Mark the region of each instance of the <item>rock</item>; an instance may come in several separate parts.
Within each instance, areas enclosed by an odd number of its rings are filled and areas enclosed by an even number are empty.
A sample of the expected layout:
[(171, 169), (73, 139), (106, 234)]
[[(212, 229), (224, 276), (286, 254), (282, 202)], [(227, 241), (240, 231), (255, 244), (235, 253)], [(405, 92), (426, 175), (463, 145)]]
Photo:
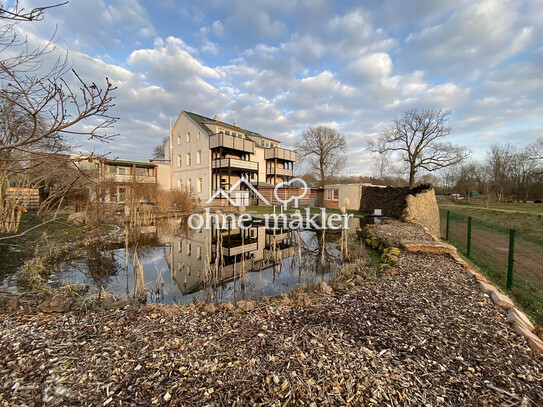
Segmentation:
[(512, 325), (513, 330), (519, 335), (523, 337), (527, 340), (532, 339), (534, 342), (541, 341), (538, 337), (527, 329), (524, 324), (517, 322), (513, 322)]
[(86, 221), (85, 220), (85, 212), (77, 212), (69, 215), (67, 219), (67, 223), (72, 224), (81, 225), (85, 225)]
[(333, 294), (334, 292), (334, 291), (326, 282), (322, 281), (318, 284), (318, 288), (319, 292), (326, 294)]
[(514, 307), (514, 305), (511, 299), (503, 294), (502, 294), (497, 291), (493, 292), (492, 291), (491, 297), (492, 301), (497, 305), (507, 310)]
[(251, 301), (246, 301), (242, 300), (237, 302), (236, 301), (236, 306), (240, 309), (244, 311), (249, 311), (253, 309), (254, 309), (254, 303)]
[(65, 312), (69, 310), (74, 302), (74, 297), (68, 296), (64, 294), (56, 294), (40, 303), (38, 306), (42, 312), (46, 313), (61, 312)]
[(531, 332), (533, 332), (535, 328), (526, 315), (520, 311), (515, 308), (510, 308), (507, 315), (507, 321), (511, 323), (517, 322), (522, 324)]
[(288, 306), (290, 306), (292, 302), (291, 301), (290, 297), (284, 294), (281, 294), (281, 301), (280, 299), (281, 304)]
[(528, 346), (535, 352), (539, 352), (537, 353), (543, 354), (543, 341), (542, 341), (537, 338), (536, 338), (531, 337), (527, 338)]
[(499, 291), (494, 286), (483, 281), (479, 281), (479, 287), (483, 293), (490, 295), (493, 293), (491, 292)]
[(212, 313), (216, 311), (215, 305), (213, 303), (209, 303), (211, 304), (207, 304), (204, 308), (204, 311), (208, 313)]
[(445, 243), (439, 242), (431, 242), (409, 243), (404, 241), (400, 241), (400, 246), (404, 251), (413, 252), (433, 253), (442, 254), (448, 254), (452, 255), (457, 253), (457, 249), (452, 246)]
[(311, 303), (311, 301), (307, 293), (300, 293), (302, 294), (297, 294), (296, 299), (297, 304), (300, 305), (305, 306), (309, 306)]
[(231, 311), (234, 307), (234, 305), (230, 302), (224, 302), (220, 304), (220, 308), (224, 310)]

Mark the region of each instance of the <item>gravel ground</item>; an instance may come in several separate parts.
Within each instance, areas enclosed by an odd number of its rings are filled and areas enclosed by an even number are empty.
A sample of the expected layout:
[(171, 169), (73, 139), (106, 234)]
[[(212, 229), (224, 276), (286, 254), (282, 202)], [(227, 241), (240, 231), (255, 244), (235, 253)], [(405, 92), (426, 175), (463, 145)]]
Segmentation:
[(504, 316), (478, 289), (461, 268), (446, 256), (412, 253), (401, 254), (395, 272), (359, 291), (320, 297), (307, 306), (257, 305), (256, 309), (245, 313), (222, 310), (207, 313), (195, 307), (182, 310), (169, 306), (132, 308), (104, 313), (48, 315), (15, 313), (0, 315), (0, 405), (153, 405), (335, 405), (480, 406), (543, 405), (543, 358), (534, 354), (509, 327)]

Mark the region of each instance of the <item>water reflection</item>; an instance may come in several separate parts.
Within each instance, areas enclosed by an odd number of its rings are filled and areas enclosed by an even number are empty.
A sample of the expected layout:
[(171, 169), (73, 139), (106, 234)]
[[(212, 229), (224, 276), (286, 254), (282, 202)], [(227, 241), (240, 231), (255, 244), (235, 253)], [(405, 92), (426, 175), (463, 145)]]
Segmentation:
[(56, 282), (75, 282), (88, 284), (93, 288), (101, 287), (118, 295), (136, 296), (143, 302), (186, 303), (199, 300), (214, 301), (233, 301), (243, 299), (256, 299), (265, 295), (272, 296), (289, 292), (298, 284), (313, 284), (327, 279), (342, 266), (341, 252), (338, 246), (342, 235), (304, 230), (291, 230), (280, 228), (267, 229), (263, 226), (254, 225), (246, 229), (241, 229), (234, 223), (222, 229), (208, 229), (193, 231), (187, 228), (185, 219), (158, 222), (147, 235), (144, 230), (140, 230), (140, 239), (135, 243), (128, 239), (107, 250), (103, 248), (93, 248), (84, 259), (63, 267), (64, 272), (57, 272)]

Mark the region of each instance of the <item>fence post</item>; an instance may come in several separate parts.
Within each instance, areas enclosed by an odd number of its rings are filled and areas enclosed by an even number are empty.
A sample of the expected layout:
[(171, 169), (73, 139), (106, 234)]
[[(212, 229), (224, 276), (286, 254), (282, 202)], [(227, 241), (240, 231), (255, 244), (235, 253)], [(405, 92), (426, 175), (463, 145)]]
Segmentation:
[(467, 232), (467, 249), (466, 254), (469, 258), (471, 251), (471, 235), (472, 217), (470, 216), (468, 217)]
[(513, 279), (513, 274), (514, 252), (515, 229), (510, 229), (509, 250), (508, 268), (507, 277), (507, 282), (506, 286), (508, 289), (512, 287)]
[(448, 242), (449, 238), (449, 234), (450, 216), (450, 210), (447, 210), (446, 221), (446, 233), (445, 238)]

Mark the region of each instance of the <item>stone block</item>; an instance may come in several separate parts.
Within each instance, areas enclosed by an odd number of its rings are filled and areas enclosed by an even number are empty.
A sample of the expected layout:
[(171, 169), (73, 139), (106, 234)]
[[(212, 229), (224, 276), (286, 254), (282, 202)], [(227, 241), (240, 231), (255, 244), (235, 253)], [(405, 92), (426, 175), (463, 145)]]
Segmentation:
[(507, 321), (511, 323), (517, 322), (522, 324), (531, 332), (533, 332), (535, 328), (526, 315), (520, 311), (515, 308), (511, 308), (508, 312), (507, 317)]
[(511, 299), (503, 294), (500, 293), (496, 291), (491, 294), (491, 298), (494, 303), (499, 306), (507, 310), (514, 307), (514, 305)]
[(487, 282), (487, 279), (482, 275), (478, 273), (473, 273), (474, 278), (479, 282)]
[(444, 254), (448, 254), (452, 255), (457, 253), (456, 248), (450, 245), (440, 242), (431, 242), (409, 243), (404, 241), (400, 241), (400, 245), (403, 250), (409, 252), (418, 252), (429, 253)]
[(519, 335), (523, 337), (527, 340), (531, 338), (537, 341), (537, 340), (541, 340), (534, 334), (527, 329), (524, 324), (517, 322), (513, 322), (511, 326), (512, 326), (513, 330)]
[(479, 281), (479, 287), (483, 293), (490, 295), (494, 292), (497, 291), (498, 291), (497, 288), (492, 285), (488, 283), (483, 281)]
[(543, 354), (543, 341), (539, 340), (540, 339), (530, 337), (530, 338), (527, 339), (528, 345), (533, 351), (538, 353)]

